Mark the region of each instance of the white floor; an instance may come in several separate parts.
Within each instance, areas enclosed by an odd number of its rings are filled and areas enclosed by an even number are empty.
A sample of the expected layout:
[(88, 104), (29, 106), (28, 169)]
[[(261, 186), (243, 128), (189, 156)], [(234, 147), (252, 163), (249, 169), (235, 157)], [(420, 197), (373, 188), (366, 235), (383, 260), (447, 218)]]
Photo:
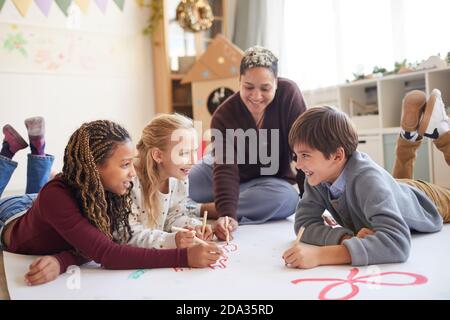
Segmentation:
[(281, 257), (283, 252), (295, 238), (291, 221), (282, 221), (256, 226), (242, 226), (235, 234), (235, 239), (227, 246), (223, 245), (227, 256), (212, 268), (175, 270), (171, 269), (136, 270), (118, 271), (104, 270), (95, 265), (89, 265), (65, 274), (51, 283), (34, 287), (27, 287), (23, 281), (23, 276), (34, 257), (17, 255), (4, 252), (4, 262), (8, 288), (11, 299), (206, 299), (450, 299), (450, 225), (446, 225), (440, 233), (414, 235), (411, 256), (406, 263), (353, 268), (352, 266), (328, 266), (307, 270), (287, 269)]

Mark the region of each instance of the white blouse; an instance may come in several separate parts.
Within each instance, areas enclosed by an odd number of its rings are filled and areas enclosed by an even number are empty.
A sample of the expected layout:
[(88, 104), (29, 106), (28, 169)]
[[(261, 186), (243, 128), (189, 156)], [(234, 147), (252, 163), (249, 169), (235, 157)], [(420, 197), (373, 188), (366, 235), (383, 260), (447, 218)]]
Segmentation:
[[(177, 234), (171, 232), (172, 226), (184, 228), (188, 226), (194, 227), (203, 223), (189, 211), (187, 207), (190, 200), (188, 197), (188, 180), (180, 180), (173, 178), (169, 178), (169, 192), (166, 194), (159, 192), (160, 200), (160, 214), (156, 225), (152, 230), (147, 224), (148, 218), (148, 214), (144, 207), (143, 195), (138, 177), (133, 180), (133, 188), (131, 194), (133, 202), (132, 207), (132, 212), (129, 217), (129, 224), (133, 232), (132, 237), (128, 242), (129, 245), (146, 248), (176, 248), (175, 235)], [(200, 210), (200, 204), (195, 204), (194, 212), (198, 214)]]

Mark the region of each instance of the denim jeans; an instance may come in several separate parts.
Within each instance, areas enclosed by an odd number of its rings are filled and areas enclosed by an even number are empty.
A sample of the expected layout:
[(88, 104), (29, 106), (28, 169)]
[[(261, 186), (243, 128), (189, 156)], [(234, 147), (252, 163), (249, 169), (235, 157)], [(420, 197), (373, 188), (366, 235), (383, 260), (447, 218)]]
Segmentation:
[[(38, 192), (49, 179), (51, 169), (54, 159), (52, 155), (41, 156), (28, 154), (26, 195), (8, 197), (0, 200), (0, 250), (3, 246), (1, 240), (2, 231), (7, 222), (17, 216), (31, 208), (33, 202), (37, 196)], [(17, 162), (0, 155), (0, 197), (6, 187), (14, 171), (17, 166)]]
[[(239, 196), (237, 212), (238, 223), (242, 225), (255, 224), (260, 224), (270, 220), (278, 220), (287, 218), (294, 213), (300, 199), (297, 191), (286, 181), (275, 177), (267, 176), (262, 176), (239, 184)], [(204, 159), (193, 167), (189, 175), (189, 197), (194, 201), (200, 203), (205, 203), (214, 201), (213, 186), (213, 165), (211, 164), (213, 160), (211, 155), (205, 155)]]

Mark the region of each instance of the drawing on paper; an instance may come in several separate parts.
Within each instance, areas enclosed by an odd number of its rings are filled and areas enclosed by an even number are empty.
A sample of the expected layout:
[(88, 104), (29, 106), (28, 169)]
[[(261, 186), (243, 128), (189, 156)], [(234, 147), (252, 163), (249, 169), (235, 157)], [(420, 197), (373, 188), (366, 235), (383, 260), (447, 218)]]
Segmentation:
[[(376, 274), (356, 277), (360, 270), (357, 268), (352, 268), (348, 274), (347, 279), (333, 278), (302, 278), (290, 281), (294, 284), (298, 284), (306, 282), (333, 282), (322, 289), (319, 294), (318, 298), (321, 300), (332, 300), (333, 298), (329, 298), (328, 294), (334, 289), (347, 284), (351, 286), (351, 292), (346, 295), (339, 298), (334, 298), (337, 300), (348, 300), (356, 296), (359, 292), (358, 283), (364, 284), (384, 286), (408, 286), (421, 285), (426, 283), (429, 281), (425, 276), (417, 274), (405, 272), (383, 272)], [(382, 278), (390, 275), (402, 276), (405, 280), (405, 282), (384, 282)]]

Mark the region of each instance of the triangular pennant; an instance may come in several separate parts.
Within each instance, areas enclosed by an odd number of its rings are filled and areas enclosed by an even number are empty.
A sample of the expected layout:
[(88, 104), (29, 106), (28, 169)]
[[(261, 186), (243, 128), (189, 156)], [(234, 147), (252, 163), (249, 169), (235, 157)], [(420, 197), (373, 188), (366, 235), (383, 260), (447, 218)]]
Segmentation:
[(87, 15), (88, 11), (90, 0), (74, 0), (74, 1), (85, 15), (86, 13)]
[(123, 11), (125, 0), (113, 0), (116, 4), (118, 8), (122, 11)]
[(12, 0), (17, 9), (22, 16), (25, 17), (30, 6), (32, 2), (32, 0)]
[(52, 0), (34, 0), (36, 4), (44, 15), (48, 17), (49, 11), (51, 6)]
[(96, 3), (98, 7), (103, 14), (105, 14), (107, 5), (108, 4), (108, 0), (95, 0)]
[(56, 3), (61, 10), (64, 14), (66, 16), (68, 16), (68, 9), (72, 1), (73, 0), (55, 0)]
[(6, 0), (0, 0), (0, 12), (2, 8)]

